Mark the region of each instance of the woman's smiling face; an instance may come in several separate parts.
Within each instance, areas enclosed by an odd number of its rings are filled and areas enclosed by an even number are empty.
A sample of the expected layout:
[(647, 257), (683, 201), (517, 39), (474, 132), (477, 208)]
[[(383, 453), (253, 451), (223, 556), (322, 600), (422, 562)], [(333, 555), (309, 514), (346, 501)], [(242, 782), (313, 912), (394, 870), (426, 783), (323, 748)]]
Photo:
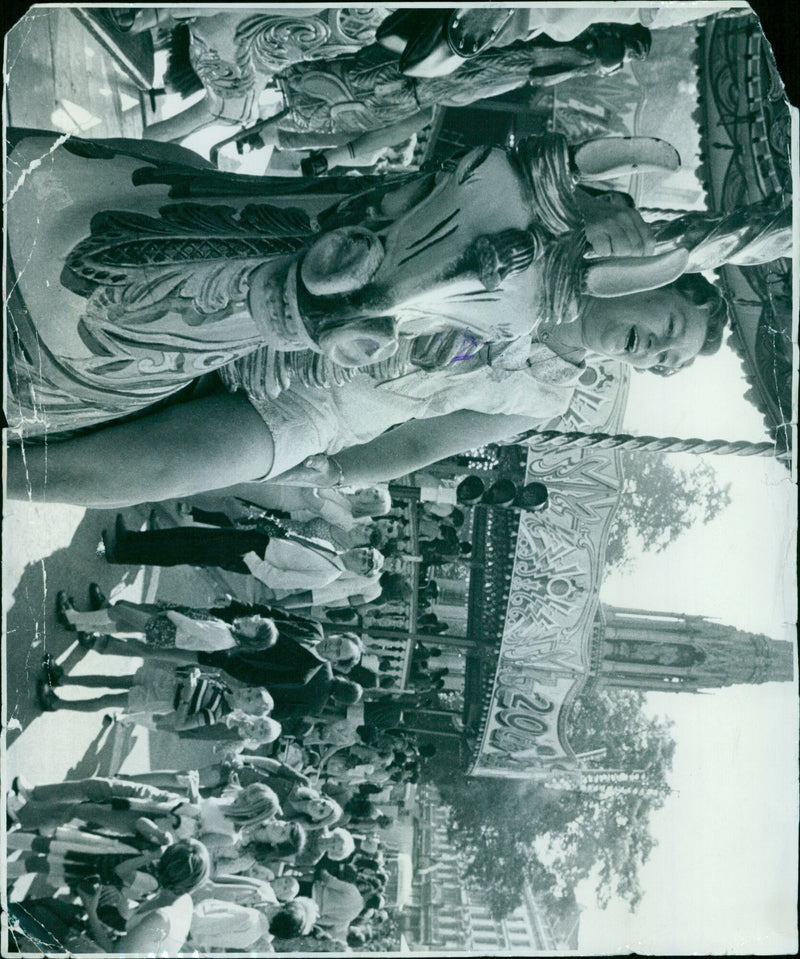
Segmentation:
[(697, 306), (669, 286), (652, 291), (607, 299), (591, 298), (581, 320), (584, 346), (595, 353), (625, 362), (638, 369), (649, 369), (656, 366), (677, 370), (695, 358), (705, 341), (708, 324), (708, 312), (706, 307)]

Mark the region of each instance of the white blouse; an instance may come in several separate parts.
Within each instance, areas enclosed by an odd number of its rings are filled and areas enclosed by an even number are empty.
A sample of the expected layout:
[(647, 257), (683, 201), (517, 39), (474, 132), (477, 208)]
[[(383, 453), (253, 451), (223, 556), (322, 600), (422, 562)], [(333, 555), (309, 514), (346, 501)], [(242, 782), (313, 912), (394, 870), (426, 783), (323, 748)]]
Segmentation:
[(270, 475), (279, 475), (316, 452), (331, 454), (371, 441), (394, 426), (411, 420), (436, 417), (462, 410), (530, 418), (532, 429), (564, 413), (571, 402), (575, 385), (584, 367), (564, 361), (543, 344), (525, 342), (493, 364), (454, 363), (435, 371), (416, 370), (383, 382), (360, 371), (350, 382), (328, 390), (294, 385), (276, 398), (264, 398), (256, 388), (247, 395), (269, 428), (275, 447), (275, 460)]

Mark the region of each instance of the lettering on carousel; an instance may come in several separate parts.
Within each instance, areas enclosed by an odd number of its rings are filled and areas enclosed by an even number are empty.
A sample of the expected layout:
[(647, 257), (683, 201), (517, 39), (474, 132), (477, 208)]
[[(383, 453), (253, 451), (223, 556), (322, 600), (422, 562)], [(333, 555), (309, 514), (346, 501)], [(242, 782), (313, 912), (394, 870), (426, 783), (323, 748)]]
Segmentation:
[(505, 752), (512, 753), (537, 747), (537, 754), (544, 756), (556, 754), (552, 747), (537, 744), (536, 739), (550, 731), (551, 723), (545, 717), (554, 711), (554, 703), (535, 689), (537, 682), (534, 677), (512, 673), (500, 673), (497, 678), (497, 689), (495, 699), (496, 710), (494, 717), (501, 728), (493, 728), (488, 740), (493, 747)]

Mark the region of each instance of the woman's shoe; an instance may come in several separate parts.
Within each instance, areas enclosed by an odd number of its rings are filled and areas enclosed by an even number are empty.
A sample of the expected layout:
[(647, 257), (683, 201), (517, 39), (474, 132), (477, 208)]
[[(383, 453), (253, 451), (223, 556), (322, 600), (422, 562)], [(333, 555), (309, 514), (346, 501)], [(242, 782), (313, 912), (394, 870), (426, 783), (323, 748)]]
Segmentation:
[(304, 177), (316, 177), (321, 176), (328, 172), (328, 162), (326, 156), (321, 152), (312, 152), (309, 156), (301, 159), (301, 171)]
[(9, 822), (13, 825), (19, 824), (19, 811), (25, 804), (25, 800), (20, 796), (13, 792), (9, 792), (6, 799), (7, 821), (7, 825)]
[(94, 649), (96, 643), (97, 637), (93, 634), (85, 632), (79, 632), (77, 636), (77, 640), (79, 644), (83, 649), (88, 650)]
[(43, 668), (46, 681), (50, 687), (55, 687), (59, 685), (64, 675), (64, 669), (56, 664), (50, 654), (46, 653), (43, 658)]
[(49, 683), (42, 677), (37, 682), (37, 699), (43, 711), (56, 711), (59, 700)]
[(118, 563), (116, 552), (116, 540), (112, 533), (104, 529), (101, 534), (102, 538), (102, 548), (98, 546), (98, 555), (103, 555), (108, 563)]
[(90, 608), (93, 612), (104, 608), (108, 608), (110, 604), (106, 596), (97, 583), (91, 582), (88, 589)]
[(61, 626), (68, 630), (74, 630), (74, 626), (67, 617), (66, 610), (74, 610), (74, 600), (66, 594), (65, 590), (59, 590), (56, 595), (56, 620)]
[(13, 778), (11, 785), (12, 791), (26, 801), (30, 798), (31, 793), (34, 787), (25, 777), (21, 775), (18, 775)]

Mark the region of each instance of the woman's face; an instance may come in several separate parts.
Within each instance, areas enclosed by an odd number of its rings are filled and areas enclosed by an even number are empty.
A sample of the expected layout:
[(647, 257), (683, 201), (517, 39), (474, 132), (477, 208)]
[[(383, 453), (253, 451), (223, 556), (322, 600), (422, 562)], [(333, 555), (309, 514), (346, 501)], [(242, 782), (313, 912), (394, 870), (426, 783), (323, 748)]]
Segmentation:
[(259, 717), (249, 723), (240, 726), (239, 733), (241, 738), (256, 741), (260, 743), (269, 743), (274, 741), (280, 735), (281, 729), (280, 724), (268, 717)]
[(283, 902), (289, 901), (297, 896), (299, 892), (299, 885), (297, 879), (292, 876), (284, 876), (272, 880), (271, 885), (276, 897)]
[(311, 799), (306, 801), (303, 808), (306, 813), (314, 822), (318, 822), (324, 819), (330, 814), (331, 806), (325, 798), (319, 798), (317, 799)]
[(584, 346), (595, 353), (627, 363), (637, 369), (648, 369), (656, 366), (678, 369), (694, 358), (699, 352), (705, 340), (708, 320), (707, 308), (696, 306), (670, 286), (652, 291), (608, 299), (592, 298), (581, 320)]
[(291, 823), (285, 821), (275, 820), (275, 821), (264, 823), (257, 828), (254, 832), (254, 837), (259, 841), (274, 845), (278, 844), (290, 838), (291, 830)]
[(235, 691), (233, 698), (235, 706), (248, 713), (257, 715), (268, 712), (268, 703), (266, 702), (261, 689), (254, 687), (247, 687)]
[(371, 487), (369, 487), (356, 491), (352, 496), (352, 502), (365, 512), (371, 514), (381, 509), (384, 504), (383, 498), (379, 490)]
[(234, 620), (234, 628), (236, 632), (250, 639), (254, 639), (256, 636), (260, 627), (270, 621), (260, 616), (250, 616), (248, 617), (241, 617)]
[(327, 852), (329, 857), (335, 861), (343, 859), (346, 853), (345, 838), (339, 833), (335, 832), (327, 839)]
[(343, 636), (327, 636), (319, 641), (315, 647), (318, 654), (323, 658), (333, 663), (337, 663), (343, 661), (352, 662), (358, 659), (359, 655), (359, 649), (353, 641)]

